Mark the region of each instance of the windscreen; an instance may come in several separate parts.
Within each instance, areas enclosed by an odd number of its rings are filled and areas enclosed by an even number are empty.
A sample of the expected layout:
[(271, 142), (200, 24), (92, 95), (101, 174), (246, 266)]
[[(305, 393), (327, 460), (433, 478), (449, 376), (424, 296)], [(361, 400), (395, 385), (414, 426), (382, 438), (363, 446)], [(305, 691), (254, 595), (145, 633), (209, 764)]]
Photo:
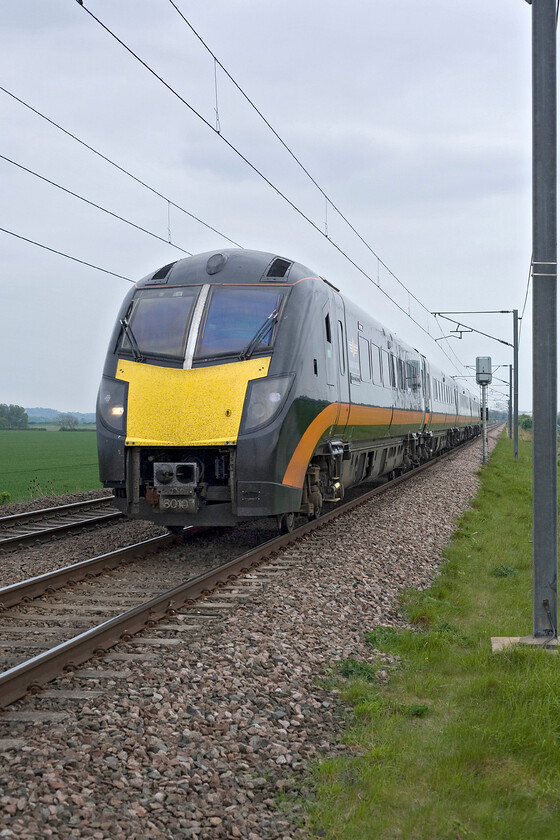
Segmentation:
[(202, 323), (194, 359), (199, 360), (215, 357), (261, 352), (272, 346), (276, 330), (276, 325), (281, 307), (285, 297), (285, 292), (270, 288), (230, 286), (215, 286), (212, 290)]
[[(161, 356), (176, 359), (184, 359), (187, 333), (195, 303), (201, 287), (184, 287), (164, 289), (144, 289), (137, 293), (127, 316), (129, 331), (136, 342), (140, 353), (147, 356)], [(134, 348), (125, 329), (122, 334), (121, 350), (134, 353)]]

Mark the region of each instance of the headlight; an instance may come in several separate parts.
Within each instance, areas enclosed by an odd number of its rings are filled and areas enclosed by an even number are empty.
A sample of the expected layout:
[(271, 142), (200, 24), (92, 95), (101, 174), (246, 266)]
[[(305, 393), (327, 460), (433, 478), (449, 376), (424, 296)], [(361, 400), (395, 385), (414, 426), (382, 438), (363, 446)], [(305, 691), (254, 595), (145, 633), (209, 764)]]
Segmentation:
[(129, 383), (103, 376), (98, 394), (97, 407), (97, 416), (108, 429), (119, 434), (124, 434), (126, 430), (126, 403), (128, 384)]
[(249, 381), (240, 430), (241, 434), (253, 430), (270, 422), (281, 410), (294, 378), (293, 374), (267, 377)]

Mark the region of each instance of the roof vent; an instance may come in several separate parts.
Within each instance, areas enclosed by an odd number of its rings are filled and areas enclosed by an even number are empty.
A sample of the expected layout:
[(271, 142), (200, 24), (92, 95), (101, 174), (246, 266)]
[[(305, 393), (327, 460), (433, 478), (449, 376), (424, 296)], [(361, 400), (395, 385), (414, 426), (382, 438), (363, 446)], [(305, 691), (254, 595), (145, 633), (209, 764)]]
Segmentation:
[(148, 283), (163, 283), (167, 282), (168, 276), (170, 272), (176, 261), (175, 261), (156, 271)]
[(285, 277), (288, 273), (292, 265), (292, 262), (277, 257), (272, 263), (266, 274), (266, 278), (280, 279)]
[(228, 258), (226, 254), (220, 253), (216, 253), (209, 258), (206, 266), (206, 270), (209, 275), (213, 275), (217, 273), (222, 270), (226, 263)]

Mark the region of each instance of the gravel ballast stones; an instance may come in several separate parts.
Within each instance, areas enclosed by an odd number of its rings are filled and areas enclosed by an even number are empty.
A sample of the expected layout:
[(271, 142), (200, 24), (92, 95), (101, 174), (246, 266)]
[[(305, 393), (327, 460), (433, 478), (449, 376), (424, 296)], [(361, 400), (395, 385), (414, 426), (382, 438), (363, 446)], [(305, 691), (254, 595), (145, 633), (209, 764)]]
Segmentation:
[(482, 458), (479, 442), (301, 540), (258, 570), (158, 626), (50, 685), (48, 691), (18, 702), (0, 716), (0, 737), (14, 741), (0, 756), (0, 801), (5, 813), (0, 837), (113, 838), (244, 838), (260, 840), (307, 837), (297, 799), (306, 794), (308, 761), (346, 748), (339, 743), (343, 710), (337, 694), (317, 685), (337, 661), (350, 657), (373, 660), (363, 636), (376, 625), (400, 622), (395, 600), (403, 587), (427, 588), (438, 571), (442, 550), (477, 489), (476, 471)]

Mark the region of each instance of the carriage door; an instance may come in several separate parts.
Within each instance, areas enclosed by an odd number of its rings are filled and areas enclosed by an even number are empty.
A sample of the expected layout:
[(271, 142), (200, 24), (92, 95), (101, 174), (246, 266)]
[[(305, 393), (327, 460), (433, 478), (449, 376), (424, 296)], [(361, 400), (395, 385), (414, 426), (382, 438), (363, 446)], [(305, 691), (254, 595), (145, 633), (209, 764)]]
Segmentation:
[(325, 356), (325, 372), (328, 398), (331, 403), (338, 401), (338, 395), (336, 371), (336, 351), (335, 347), (336, 337), (336, 325), (331, 300), (323, 306), (323, 341)]
[(336, 370), (338, 386), (338, 400), (341, 405), (338, 422), (341, 429), (341, 434), (343, 434), (348, 422), (350, 407), (349, 376), (348, 365), (346, 324), (344, 302), (340, 295), (335, 294), (333, 303), (336, 323)]
[(429, 368), (425, 357), (421, 355), (421, 382), (424, 406), (424, 426), (428, 425), (430, 421), (430, 407), (431, 401)]

